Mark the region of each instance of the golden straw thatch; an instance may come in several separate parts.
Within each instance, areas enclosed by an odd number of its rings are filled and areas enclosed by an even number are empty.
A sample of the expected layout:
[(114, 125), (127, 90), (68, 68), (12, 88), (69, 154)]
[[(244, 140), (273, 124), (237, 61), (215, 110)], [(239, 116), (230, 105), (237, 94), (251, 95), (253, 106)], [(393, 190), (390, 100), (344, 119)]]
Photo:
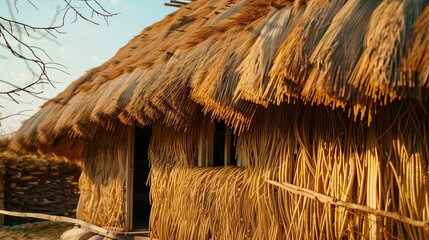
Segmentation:
[(284, 104), (277, 108), (260, 109), (256, 112), (249, 130), (242, 133), (237, 140), (237, 155), (243, 159), (245, 167), (195, 168), (197, 133), (204, 131), (198, 123), (186, 133), (154, 124), (149, 157), (153, 165), (151, 179), (152, 210), (151, 214), (152, 236), (161, 239), (317, 239), (323, 238), (332, 239), (344, 238), (351, 239), (389, 239), (394, 236), (400, 239), (424, 239), (429, 237), (427, 227), (418, 227), (389, 218), (357, 210), (333, 206), (282, 190), (267, 183), (267, 179), (287, 183), (327, 195), (342, 201), (394, 213), (420, 221), (426, 226), (429, 219), (428, 163), (429, 155), (429, 139), (426, 135), (429, 128), (429, 116), (418, 103), (395, 103), (388, 107), (382, 107), (370, 127), (363, 121), (351, 121), (345, 112), (321, 107), (314, 107), (301, 104)]
[(42, 149), (61, 153), (77, 159), (82, 156), (80, 139), (92, 138), (99, 125), (111, 129), (119, 123), (149, 125), (155, 120), (176, 128), (189, 128), (189, 116), (202, 105), (204, 113), (214, 118), (221, 119), (240, 133), (249, 127), (258, 105), (293, 103), (298, 100), (311, 104), (322, 104), (328, 107), (344, 109), (351, 117), (367, 119), (369, 124), (379, 108), (397, 99), (411, 98), (426, 104), (428, 44), (428, 10), (425, 1), (410, 1), (316, 0), (310, 1), (222, 0), (218, 1), (193, 1), (167, 17), (162, 21), (147, 28), (132, 40), (111, 59), (102, 65), (93, 69), (76, 81), (66, 90), (44, 105), (38, 113), (24, 124), (12, 145), (15, 149)]
[[(427, 0), (295, 0), (194, 0), (145, 30), (133, 39), (110, 60), (81, 77), (55, 98), (46, 103), (37, 114), (24, 123), (9, 145), (14, 150), (53, 153), (83, 162), (80, 184), (82, 193), (77, 217), (109, 229), (121, 230), (126, 228), (124, 215), (126, 211), (124, 184), (127, 172), (124, 162), (130, 147), (126, 145), (133, 127), (152, 126), (149, 154), (151, 165), (150, 177), (152, 209), (150, 217), (150, 236), (160, 239), (282, 239), (381, 238), (420, 239), (429, 238), (429, 173), (429, 104), (428, 100), (429, 54), (429, 8)], [(197, 168), (198, 142), (212, 119), (223, 121), (235, 132), (236, 155), (243, 167)], [(343, 202), (356, 204), (375, 211), (361, 211), (320, 201), (269, 184), (266, 180), (282, 182)], [(376, 214), (377, 210), (398, 214), (420, 223), (415, 225)]]

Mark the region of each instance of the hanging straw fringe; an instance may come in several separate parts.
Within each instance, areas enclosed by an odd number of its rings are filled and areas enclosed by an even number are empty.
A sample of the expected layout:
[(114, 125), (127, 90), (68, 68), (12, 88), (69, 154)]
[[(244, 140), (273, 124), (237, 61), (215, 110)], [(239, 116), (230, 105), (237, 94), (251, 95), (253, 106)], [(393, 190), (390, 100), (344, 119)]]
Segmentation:
[(312, 100), (313, 102), (326, 103), (332, 100), (326, 99), (325, 95), (331, 96), (335, 99), (342, 100), (349, 100), (353, 89), (351, 89), (347, 81), (352, 71), (362, 52), (363, 46), (363, 38), (364, 34), (367, 29), (368, 22), (373, 11), (379, 3), (379, 1), (352, 0), (346, 2), (333, 19), (331, 24), (311, 55), (310, 62), (315, 65), (301, 93), (304, 99)]
[[(422, 1), (384, 1), (373, 11), (365, 38), (365, 49), (349, 81), (355, 87), (364, 94), (376, 101), (386, 104), (393, 99), (406, 95), (404, 89), (412, 89), (425, 84), (419, 84), (415, 81), (415, 77), (407, 68), (408, 55), (410, 51), (411, 41), (407, 41), (411, 31), (412, 25), (423, 10)], [(415, 97), (420, 97), (413, 91), (407, 95)]]
[(427, 6), (414, 24), (413, 29), (413, 35), (414, 43), (411, 50), (411, 54), (410, 65), (413, 72), (418, 75), (419, 86), (423, 86), (429, 88), (429, 34), (429, 6)]
[(398, 1), (384, 1), (373, 12), (366, 34), (365, 49), (356, 67), (354, 72), (349, 81), (352, 85), (368, 96), (376, 100), (381, 100), (386, 104), (389, 96), (393, 99), (397, 96), (394, 90), (401, 81), (401, 65), (403, 61), (404, 45), (405, 30), (404, 7), (405, 3)]
[(110, 230), (115, 230), (122, 231), (125, 227), (125, 191), (124, 187), (126, 175), (126, 167), (125, 167), (127, 143), (126, 126), (116, 128), (112, 133), (101, 129), (96, 133), (91, 144), (88, 144), (85, 154), (85, 162), (83, 163), (81, 176), (79, 180), (80, 196), (77, 211), (77, 218), (94, 224)]
[(270, 88), (266, 89), (268, 99), (277, 104), (288, 101), (290, 96), (298, 98), (304, 84), (310, 68), (308, 61), (309, 57), (319, 41), (328, 26), (328, 22), (330, 22), (335, 14), (342, 5), (341, 1), (313, 0), (308, 2), (303, 13), (298, 19), (296, 23), (279, 48), (269, 73), (271, 80)]
[(266, 105), (269, 103), (261, 99), (264, 89), (268, 88), (266, 76), (268, 71), (271, 66), (274, 57), (279, 45), (283, 40), (288, 32), (289, 28), (287, 27), (289, 20), (291, 17), (292, 7), (285, 7), (277, 11), (272, 11), (265, 21), (261, 26), (261, 30), (256, 30), (256, 32), (260, 32), (258, 37), (247, 56), (241, 63), (237, 70), (241, 76), (240, 81), (234, 93), (236, 99), (244, 99), (252, 101), (258, 104)]

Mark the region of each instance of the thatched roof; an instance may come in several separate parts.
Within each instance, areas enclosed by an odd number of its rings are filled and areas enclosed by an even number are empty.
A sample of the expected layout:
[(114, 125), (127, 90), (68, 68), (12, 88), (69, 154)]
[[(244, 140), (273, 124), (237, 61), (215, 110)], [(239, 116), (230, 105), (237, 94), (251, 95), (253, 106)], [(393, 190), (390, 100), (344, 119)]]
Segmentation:
[[(45, 104), (39, 112), (23, 124), (11, 145), (16, 149), (60, 149), (76, 156), (84, 144), (79, 139), (91, 138), (99, 126), (111, 128), (120, 123), (131, 125), (148, 125), (155, 121), (161, 121), (166, 125), (184, 129), (189, 128), (190, 118), (195, 112), (202, 111), (210, 117), (223, 120), (238, 132), (248, 128), (256, 108), (300, 101), (309, 104), (321, 104), (331, 108), (340, 108), (348, 112), (351, 118), (361, 118), (370, 122), (378, 107), (397, 100), (414, 99), (424, 104), (428, 103), (427, 95), (429, 71), (429, 8), (426, 1), (381, 0), (288, 0), (195, 0), (145, 30), (133, 39), (111, 59), (100, 66), (91, 70), (74, 82), (63, 92)], [(67, 151), (61, 145), (65, 138), (68, 143)]]

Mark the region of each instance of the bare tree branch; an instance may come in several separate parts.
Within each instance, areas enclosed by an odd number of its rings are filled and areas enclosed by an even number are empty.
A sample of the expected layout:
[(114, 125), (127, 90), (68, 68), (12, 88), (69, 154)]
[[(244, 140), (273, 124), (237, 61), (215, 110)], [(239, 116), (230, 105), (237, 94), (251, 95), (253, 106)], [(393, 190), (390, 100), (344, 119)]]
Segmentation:
[(19, 111), (18, 113), (11, 114), (4, 117), (1, 117), (0, 115), (0, 127), (1, 125), (1, 121), (15, 116), (25, 116), (30, 117), (30, 115), (23, 114), (23, 113), (32, 111), (34, 110), (21, 110), (23, 111)]
[[(18, 20), (15, 15), (19, 13), (19, 3), (28, 4), (39, 12), (39, 5), (37, 1), (27, 0), (22, 1), (16, 0), (6, 0), (9, 13), (9, 17), (0, 15), (0, 47), (9, 50), (0, 56), (0, 60), (7, 60), (11, 57), (23, 60), (24, 66), (28, 69), (32, 76), (26, 83), (19, 83), (11, 79), (0, 79), (1, 86), (5, 86), (0, 89), (0, 96), (4, 96), (15, 103), (19, 103), (18, 97), (23, 94), (27, 94), (38, 99), (44, 99), (41, 95), (44, 91), (36, 90), (36, 86), (50, 85), (55, 88), (53, 80), (49, 76), (50, 71), (60, 71), (67, 74), (67, 68), (63, 65), (54, 61), (50, 56), (48, 52), (34, 44), (30, 44), (26, 39), (37, 40), (45, 39), (60, 45), (56, 40), (59, 34), (65, 34), (62, 30), (66, 23), (67, 16), (75, 16), (71, 23), (80, 19), (99, 26), (97, 19), (103, 19), (108, 25), (108, 19), (118, 14), (109, 12), (98, 0), (64, 0), (61, 2), (53, 2), (56, 6), (56, 12), (54, 12), (52, 21), (48, 24), (43, 26), (39, 26)], [(21, 112), (10, 116), (22, 115)], [(0, 121), (6, 118), (4, 116)]]

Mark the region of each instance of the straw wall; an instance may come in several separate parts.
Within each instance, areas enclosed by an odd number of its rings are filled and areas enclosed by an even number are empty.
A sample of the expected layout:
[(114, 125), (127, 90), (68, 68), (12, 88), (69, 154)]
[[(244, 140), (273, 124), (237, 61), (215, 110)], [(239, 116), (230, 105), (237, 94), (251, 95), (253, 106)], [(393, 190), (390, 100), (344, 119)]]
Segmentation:
[(194, 168), (196, 146), (195, 141), (197, 133), (202, 131), (197, 123), (191, 132), (181, 133), (155, 125), (150, 150), (150, 157), (153, 162), (151, 185), (152, 207), (151, 219), (152, 237), (163, 239), (308, 239), (329, 238), (368, 239), (397, 237), (401, 239), (421, 239), (429, 237), (427, 231), (387, 218), (325, 204), (287, 192), (265, 182), (265, 179), (291, 183), (341, 200), (401, 214), (417, 220), (429, 221), (429, 197), (427, 169), (429, 154), (428, 130), (429, 115), (418, 103), (404, 102), (381, 108), (370, 127), (364, 122), (350, 120), (344, 112), (325, 108), (298, 104), (264, 109), (257, 112), (250, 129), (239, 136), (236, 150), (245, 162), (246, 168), (231, 167), (221, 168)]
[(124, 187), (126, 176), (126, 168), (127, 132), (125, 127), (118, 127), (113, 131), (98, 130), (91, 142), (86, 147), (85, 155), (82, 170), (82, 174), (79, 181), (79, 185), (81, 193), (78, 206), (77, 218), (111, 230), (123, 230), (125, 226), (125, 191)]

